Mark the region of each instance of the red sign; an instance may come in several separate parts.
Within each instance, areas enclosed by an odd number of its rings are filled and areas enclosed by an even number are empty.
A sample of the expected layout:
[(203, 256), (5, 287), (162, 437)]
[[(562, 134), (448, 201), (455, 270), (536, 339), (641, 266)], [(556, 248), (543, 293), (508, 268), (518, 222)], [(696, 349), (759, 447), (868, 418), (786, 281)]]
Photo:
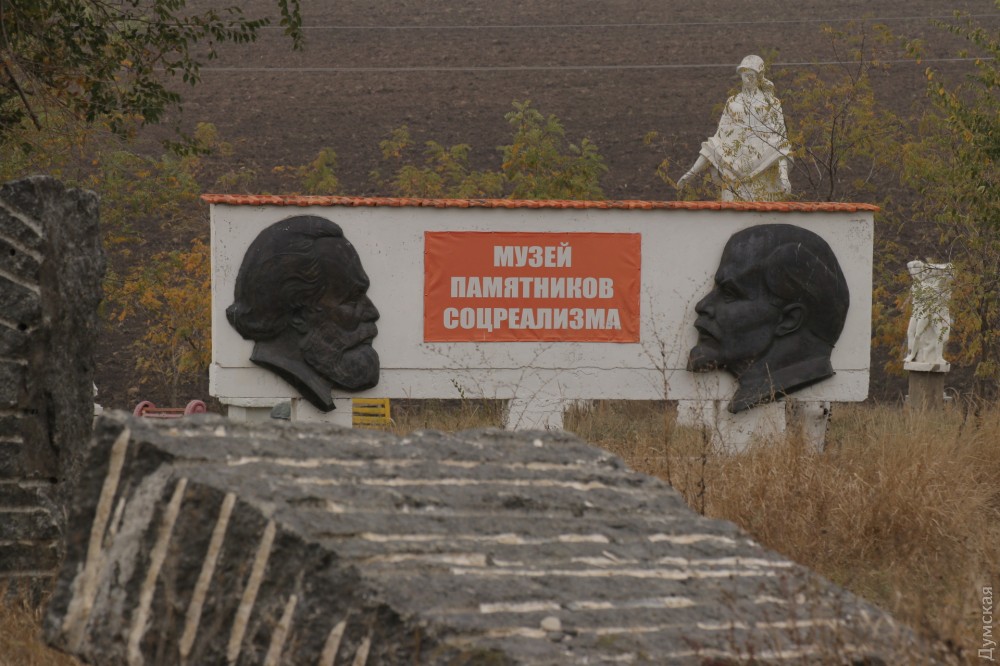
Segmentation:
[(639, 342), (639, 311), (641, 251), (641, 234), (619, 233), (467, 232), (425, 232), (424, 340), (428, 342), (512, 342), (516, 341)]

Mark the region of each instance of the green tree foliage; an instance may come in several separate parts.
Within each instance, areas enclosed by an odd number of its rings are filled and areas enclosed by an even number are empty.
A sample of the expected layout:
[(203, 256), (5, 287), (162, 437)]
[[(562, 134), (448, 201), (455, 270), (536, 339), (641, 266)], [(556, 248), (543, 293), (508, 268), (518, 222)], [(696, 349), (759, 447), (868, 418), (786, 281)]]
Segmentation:
[[(298, 166), (279, 165), (271, 169), (273, 173), (291, 177), (293, 184), (287, 192), (292, 193), (301, 192), (308, 195), (334, 195), (339, 193), (340, 183), (335, 171), (337, 162), (336, 152), (330, 148), (322, 148), (313, 160), (306, 164)], [(223, 186), (229, 188), (239, 185), (237, 183), (223, 182)]]
[(300, 169), (302, 175), (304, 189), (307, 194), (334, 194), (338, 192), (340, 185), (335, 173), (337, 154), (330, 148), (322, 148), (314, 160), (308, 165), (308, 169), (304, 171)]
[[(114, 324), (142, 330), (132, 348), (141, 372), (171, 377), (173, 385), (206, 367), (209, 359), (208, 262), (203, 207), (197, 199), (205, 174), (200, 154), (211, 149), (227, 151), (210, 126), (200, 125), (194, 136), (175, 146), (187, 148), (154, 158), (135, 153), (125, 141), (139, 126), (160, 122), (168, 111), (182, 107), (177, 83), (197, 84), (203, 63), (216, 58), (222, 45), (252, 43), (270, 18), (246, 18), (239, 6), (192, 9), (182, 0), (0, 0), (0, 155), (0, 171), (5, 179), (41, 172), (100, 193), (103, 239), (109, 258), (106, 310)], [(302, 44), (300, 0), (274, 0), (283, 28), (296, 49)], [(247, 184), (246, 172), (226, 173), (220, 182), (234, 187)], [(317, 164), (315, 187), (328, 187), (332, 172)]]
[(567, 142), (563, 126), (554, 115), (544, 116), (527, 101), (513, 103), (514, 110), (506, 114), (505, 118), (514, 130), (511, 144), (500, 147), (504, 159), (500, 170), (511, 187), (510, 197), (521, 199), (582, 199), (597, 200), (605, 198), (598, 179), (608, 170), (595, 145), (585, 137), (578, 146)]
[(136, 335), (128, 350), (134, 358), (138, 381), (161, 382), (165, 379), (171, 388), (204, 374), (210, 360), (210, 276), (206, 218), (199, 181), (205, 178), (204, 154), (212, 150), (225, 155), (230, 149), (212, 125), (199, 124), (192, 138), (193, 151), (180, 155), (170, 152), (155, 158), (137, 154), (106, 125), (69, 122), (64, 115), (59, 122), (49, 118), (41, 130), (0, 144), (5, 159), (0, 163), (0, 178), (6, 180), (28, 173), (47, 172), (71, 185), (94, 190), (101, 196), (101, 228), (103, 245), (108, 256), (104, 310), (108, 325)]
[(394, 165), (395, 172), (387, 184), (397, 196), (432, 198), (474, 198), (503, 196), (522, 199), (603, 199), (604, 195), (599, 185), (600, 177), (608, 170), (596, 146), (584, 137), (579, 146), (566, 142), (564, 127), (554, 115), (544, 116), (530, 105), (530, 101), (520, 102), (514, 101), (514, 110), (504, 116), (512, 128), (511, 143), (500, 147), (502, 161), (499, 171), (475, 170), (469, 166), (470, 145), (464, 143), (448, 147), (435, 141), (426, 142), (421, 163), (414, 163), (412, 156), (413, 141), (406, 125), (394, 130), (389, 138), (379, 143), (383, 159)]
[(503, 190), (503, 177), (497, 172), (472, 170), (469, 165), (469, 153), (471, 148), (467, 143), (447, 147), (433, 140), (426, 142), (421, 165), (407, 163), (408, 153), (412, 151), (413, 141), (407, 125), (393, 130), (389, 138), (380, 142), (379, 146), (384, 160), (401, 165), (389, 184), (393, 192), (400, 196), (427, 198), (488, 198), (500, 196)]
[(794, 191), (796, 198), (811, 201), (870, 201), (882, 203), (878, 198), (888, 184), (897, 182), (899, 174), (899, 152), (905, 133), (904, 122), (876, 97), (872, 79), (890, 75), (881, 54), (895, 39), (884, 25), (853, 24), (841, 30), (825, 25), (821, 30), (836, 65), (781, 69), (774, 76), (781, 95), (794, 157)]
[[(938, 25), (967, 40), (968, 49), (959, 55), (975, 57), (975, 72), (960, 81), (946, 81), (931, 67), (925, 73), (933, 108), (923, 119), (918, 139), (909, 144), (904, 154), (907, 182), (920, 193), (923, 204), (920, 214), (933, 223), (933, 236), (928, 240), (940, 250), (936, 259), (954, 263), (955, 279), (951, 304), (955, 362), (975, 368), (975, 393), (979, 398), (996, 399), (1000, 393), (1000, 289), (1000, 130), (1000, 35), (956, 14), (956, 22)], [(916, 58), (920, 58), (920, 43), (909, 45)]]
[(171, 390), (171, 400), (176, 403), (181, 399), (178, 389), (181, 383), (204, 375), (211, 361), (210, 312), (211, 305), (210, 248), (202, 239), (196, 237), (178, 249), (157, 252), (143, 262), (132, 264), (121, 279), (112, 278), (107, 285), (107, 296), (118, 322), (130, 319), (142, 324), (143, 333), (134, 340), (130, 348), (135, 358), (135, 366), (142, 380), (167, 380)]
[[(181, 95), (167, 85), (174, 77), (192, 85), (199, 81), (202, 61), (216, 58), (218, 46), (227, 43), (247, 43), (255, 40), (260, 29), (269, 23), (269, 18), (246, 18), (238, 6), (191, 11), (182, 0), (0, 0), (0, 135), (7, 135), (29, 120), (38, 130), (57, 108), (87, 122), (105, 122), (114, 133), (126, 134), (136, 121), (142, 124), (159, 122), (168, 109), (180, 106)], [(276, 0), (281, 23), (297, 48), (302, 40), (299, 0)]]
[(142, 245), (144, 233), (153, 225), (175, 235), (190, 235), (198, 225), (195, 221), (203, 212), (198, 201), (200, 190), (198, 179), (203, 176), (203, 152), (214, 150), (226, 155), (231, 148), (219, 139), (213, 125), (199, 124), (192, 138), (193, 153), (181, 155), (170, 153), (154, 158), (134, 152), (129, 144), (114, 134), (106, 123), (81, 124), (65, 117), (47, 120), (44, 130), (24, 134), (0, 144), (4, 158), (0, 163), (0, 178), (7, 180), (29, 173), (47, 173), (71, 185), (94, 190), (101, 195), (101, 223), (106, 249), (116, 251), (123, 245)]

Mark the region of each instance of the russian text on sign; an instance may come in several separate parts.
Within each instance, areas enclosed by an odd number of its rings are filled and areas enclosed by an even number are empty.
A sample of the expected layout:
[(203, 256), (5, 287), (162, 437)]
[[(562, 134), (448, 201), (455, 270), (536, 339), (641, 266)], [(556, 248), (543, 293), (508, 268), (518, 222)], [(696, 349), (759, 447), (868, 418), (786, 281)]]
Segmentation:
[(463, 329), (468, 330), (476, 329), (490, 331), (502, 328), (518, 330), (621, 330), (621, 320), (619, 310), (614, 308), (457, 308), (445, 308), (443, 324), (447, 330)]
[(641, 282), (641, 235), (632, 233), (481, 231), (426, 231), (424, 251), (424, 342), (639, 342), (639, 290)]
[(509, 277), (492, 276), (477, 277), (453, 276), (451, 280), (451, 298), (526, 298), (609, 299), (614, 297), (614, 279), (607, 277)]
[(502, 245), (494, 246), (493, 250), (494, 262), (494, 267), (540, 267), (557, 268), (570, 267), (572, 263), (572, 247), (567, 243), (563, 243), (558, 246), (524, 246)]

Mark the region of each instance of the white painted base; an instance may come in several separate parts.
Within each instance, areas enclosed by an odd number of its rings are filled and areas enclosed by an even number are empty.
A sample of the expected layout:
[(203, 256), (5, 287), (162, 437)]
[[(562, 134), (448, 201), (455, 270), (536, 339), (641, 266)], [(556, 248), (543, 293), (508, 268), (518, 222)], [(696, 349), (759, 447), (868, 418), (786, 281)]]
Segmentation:
[(944, 373), (950, 371), (950, 363), (943, 361), (934, 363), (907, 361), (903, 365), (904, 370), (919, 372), (935, 372)]
[(291, 421), (328, 423), (349, 428), (353, 427), (353, 404), (351, 398), (334, 399), (335, 409), (330, 412), (323, 412), (317, 409), (309, 402), (300, 398), (292, 398), (291, 403)]
[(563, 419), (564, 411), (573, 402), (557, 398), (527, 399), (514, 398), (507, 401), (504, 422), (505, 430), (550, 430), (563, 429)]
[(683, 400), (678, 402), (677, 424), (683, 426), (697, 428), (705, 428), (709, 434), (712, 447), (722, 451), (736, 453), (744, 451), (755, 440), (767, 440), (782, 436), (785, 431), (785, 407), (783, 403), (773, 403), (759, 406), (734, 415), (728, 411), (728, 401), (717, 400), (709, 401)]
[[(351, 398), (334, 399), (336, 408), (327, 414), (317, 409), (304, 399), (298, 398), (291, 398), (290, 419), (291, 421), (329, 423), (350, 428), (353, 427), (353, 403)], [(226, 404), (228, 418), (232, 420), (246, 423), (259, 422), (267, 422), (271, 420), (272, 406), (263, 404), (264, 401), (244, 400), (230, 402)], [(250, 403), (248, 404), (233, 404), (235, 403)]]
[(247, 423), (251, 423), (270, 422), (272, 407), (258, 407), (226, 404), (227, 416), (230, 420)]
[(787, 427), (791, 434), (800, 436), (806, 445), (820, 452), (825, 448), (827, 430), (832, 412), (832, 406), (830, 402), (811, 402), (795, 401), (787, 405), (789, 409), (786, 413)]
[(728, 452), (737, 453), (744, 451), (754, 440), (765, 441), (790, 434), (800, 435), (808, 446), (818, 451), (823, 451), (831, 410), (831, 403), (827, 401), (817, 402), (795, 401), (789, 404), (781, 402), (762, 405), (738, 414), (729, 414), (727, 401), (678, 401), (677, 425), (694, 428), (706, 428), (710, 434), (712, 447)]

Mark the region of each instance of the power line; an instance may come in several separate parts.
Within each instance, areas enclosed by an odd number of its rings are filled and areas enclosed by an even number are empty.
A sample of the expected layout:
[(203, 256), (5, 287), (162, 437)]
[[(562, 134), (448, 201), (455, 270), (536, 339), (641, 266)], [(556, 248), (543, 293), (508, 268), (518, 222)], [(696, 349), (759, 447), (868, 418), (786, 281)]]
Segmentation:
[[(199, 71), (224, 73), (245, 72), (265, 73), (272, 72), (341, 73), (407, 73), (430, 72), (507, 72), (552, 71), (617, 70), (673, 70), (719, 68), (734, 69), (733, 63), (694, 64), (580, 65), (522, 65), (500, 66), (425, 66), (391, 67), (340, 66), (330, 67), (202, 67)], [(878, 61), (887, 64), (909, 64), (974, 62), (980, 59), (972, 57), (954, 58), (923, 58), (918, 62), (913, 59), (895, 59)], [(771, 67), (840, 66), (850, 63), (839, 61), (822, 61), (820, 62), (790, 62), (772, 63)]]
[[(923, 20), (928, 20), (1000, 18), (1000, 14), (964, 14), (958, 17), (950, 14), (943, 15), (889, 17), (820, 18), (802, 19), (760, 20), (733, 21), (729, 20), (709, 21), (636, 23), (526, 24), (495, 24), (479, 25), (473, 24), (455, 25), (330, 25), (302, 26), (302, 30), (335, 30), (352, 31), (375, 30), (521, 30), (535, 29), (628, 28), (658, 28), (740, 26), (757, 25), (839, 23), (860, 21), (869, 22), (893, 22)], [(283, 26), (266, 26), (265, 29), (284, 30)]]

